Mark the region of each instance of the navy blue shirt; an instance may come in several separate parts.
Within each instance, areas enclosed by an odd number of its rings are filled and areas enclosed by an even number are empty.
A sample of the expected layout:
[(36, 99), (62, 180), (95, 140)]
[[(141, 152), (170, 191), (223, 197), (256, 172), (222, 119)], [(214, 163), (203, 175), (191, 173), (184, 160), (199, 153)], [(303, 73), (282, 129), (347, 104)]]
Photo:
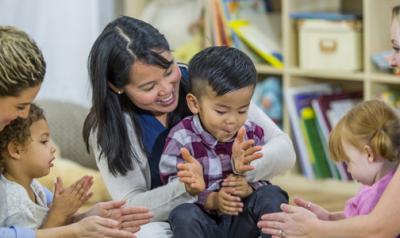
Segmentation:
[[(160, 158), (162, 154), (166, 139), (169, 132), (169, 128), (165, 127), (161, 122), (156, 119), (152, 113), (144, 110), (138, 109), (138, 122), (141, 130), (142, 140), (148, 160), (151, 174), (151, 187), (152, 189), (162, 185), (159, 173), (159, 164)], [(188, 81), (188, 72), (186, 67), (180, 66), (181, 73), (182, 77), (181, 86), (183, 80)], [(179, 95), (180, 98), (186, 98)], [(182, 117), (186, 115), (181, 115)], [(182, 93), (182, 91), (179, 92)]]

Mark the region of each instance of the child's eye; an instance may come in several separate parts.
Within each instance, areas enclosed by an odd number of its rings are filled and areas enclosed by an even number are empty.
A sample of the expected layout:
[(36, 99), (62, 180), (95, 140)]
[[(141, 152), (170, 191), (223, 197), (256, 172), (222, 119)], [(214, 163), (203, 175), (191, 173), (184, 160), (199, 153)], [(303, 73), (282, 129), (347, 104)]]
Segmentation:
[(242, 114), (248, 113), (247, 112), (247, 110), (243, 111), (240, 111), (237, 113)]
[(222, 115), (226, 113), (223, 111), (215, 110), (216, 113)]
[(25, 106), (18, 106), (17, 109), (19, 111), (21, 111), (25, 110)]
[(48, 140), (44, 140), (40, 142), (43, 144), (46, 144), (50, 141)]

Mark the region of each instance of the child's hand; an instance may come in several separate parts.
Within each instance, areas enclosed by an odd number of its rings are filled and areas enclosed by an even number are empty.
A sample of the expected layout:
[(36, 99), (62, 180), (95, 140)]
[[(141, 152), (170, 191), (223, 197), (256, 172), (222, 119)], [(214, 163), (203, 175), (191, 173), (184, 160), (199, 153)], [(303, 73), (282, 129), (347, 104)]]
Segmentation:
[(90, 198), (92, 194), (89, 190), (93, 183), (93, 177), (89, 176), (84, 176), (78, 180), (69, 187), (63, 188), (62, 180), (58, 176), (55, 184), (54, 199), (51, 210), (56, 211), (58, 215), (63, 216), (69, 218)]
[(238, 215), (240, 211), (241, 213), (243, 210), (243, 204), (238, 196), (232, 195), (235, 193), (235, 189), (227, 187), (222, 187), (218, 192), (216, 196), (215, 195), (215, 200), (214, 202), (218, 211), (224, 214), (231, 215)]
[(232, 149), (232, 168), (235, 173), (239, 174), (243, 174), (248, 171), (254, 170), (254, 167), (250, 165), (251, 162), (262, 157), (262, 153), (257, 153), (263, 148), (260, 146), (253, 146), (255, 140), (249, 140), (245, 141), (244, 138), (246, 131), (244, 127), (241, 127), (238, 132), (233, 144)]
[(294, 198), (294, 203), (298, 206), (302, 207), (312, 212), (321, 220), (330, 220), (330, 212), (316, 204), (297, 197)]
[(234, 189), (236, 191), (232, 194), (236, 196), (237, 196), (241, 198), (245, 198), (249, 196), (253, 193), (253, 189), (249, 184), (245, 177), (232, 174), (231, 174), (224, 179), (222, 185), (224, 187), (229, 187)]
[(178, 163), (177, 167), (179, 171), (177, 174), (179, 180), (185, 184), (186, 191), (193, 196), (196, 195), (205, 190), (205, 182), (203, 176), (203, 172), (201, 164), (195, 159), (191, 156), (189, 152), (186, 148), (182, 148), (181, 151), (182, 157), (185, 161), (185, 163)]

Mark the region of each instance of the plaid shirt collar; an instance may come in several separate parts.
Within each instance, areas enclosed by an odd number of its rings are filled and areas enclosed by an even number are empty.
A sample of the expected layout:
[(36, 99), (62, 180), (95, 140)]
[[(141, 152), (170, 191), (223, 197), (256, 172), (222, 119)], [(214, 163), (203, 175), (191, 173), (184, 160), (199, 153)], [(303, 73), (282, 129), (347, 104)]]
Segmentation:
[(196, 115), (193, 116), (193, 129), (196, 134), (202, 139), (202, 141), (204, 144), (212, 149), (214, 149), (218, 143), (225, 143), (234, 141), (234, 137), (229, 140), (230, 141), (224, 142), (220, 142), (212, 135), (204, 129), (202, 125), (199, 117), (197, 113)]

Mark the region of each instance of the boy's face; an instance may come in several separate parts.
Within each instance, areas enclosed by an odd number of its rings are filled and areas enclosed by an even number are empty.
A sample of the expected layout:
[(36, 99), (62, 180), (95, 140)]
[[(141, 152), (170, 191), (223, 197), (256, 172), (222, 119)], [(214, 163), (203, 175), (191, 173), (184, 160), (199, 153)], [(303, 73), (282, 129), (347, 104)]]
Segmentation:
[[(204, 92), (198, 100), (194, 95), (190, 94), (187, 97), (189, 106), (192, 113), (199, 115), (203, 127), (219, 141), (224, 142), (228, 141), (234, 137), (239, 129), (246, 122), (248, 109), (253, 92), (254, 87), (250, 86), (229, 92), (218, 97), (209, 85)], [(193, 100), (189, 99), (188, 97), (192, 97)]]
[(52, 144), (50, 140), (50, 132), (47, 121), (43, 119), (41, 119), (31, 124), (30, 131), (31, 135), (30, 137), (24, 146), (21, 153), (21, 163), (24, 168), (24, 170), (29, 176), (29, 178), (37, 178), (42, 177), (50, 173), (50, 169), (53, 165), (52, 161), (55, 159), (54, 154), (56, 150)]

